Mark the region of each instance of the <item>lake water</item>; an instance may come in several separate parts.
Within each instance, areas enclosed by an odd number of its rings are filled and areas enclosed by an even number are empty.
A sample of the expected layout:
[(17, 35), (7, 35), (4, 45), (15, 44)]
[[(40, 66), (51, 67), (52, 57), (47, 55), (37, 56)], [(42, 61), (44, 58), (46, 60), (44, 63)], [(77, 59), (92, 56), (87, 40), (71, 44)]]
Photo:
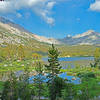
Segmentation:
[[(64, 79), (70, 80), (69, 81), (69, 82), (77, 84), (80, 84), (80, 78), (72, 76), (67, 76), (67, 73), (62, 73), (58, 75), (60, 77)], [(29, 82), (32, 83), (33, 83), (34, 76), (33, 76), (29, 78)], [(47, 82), (48, 80), (47, 78), (46, 80), (46, 76), (43, 76), (45, 79), (44, 82)], [(72, 79), (75, 78), (75, 80)]]
[[(73, 68), (74, 67), (78, 65), (79, 66), (83, 66), (81, 67), (85, 66), (89, 66), (91, 62), (92, 63), (94, 61), (94, 57), (62, 57), (60, 58), (59, 59), (60, 63), (63, 68), (64, 69), (65, 69), (69, 66)], [(48, 60), (48, 58), (43, 58), (43, 61), (47, 62)]]
[[(87, 60), (94, 60), (94, 57), (61, 57), (60, 56), (59, 61), (74, 61)], [(46, 58), (43, 58), (43, 61), (48, 61), (48, 60), (47, 56)]]

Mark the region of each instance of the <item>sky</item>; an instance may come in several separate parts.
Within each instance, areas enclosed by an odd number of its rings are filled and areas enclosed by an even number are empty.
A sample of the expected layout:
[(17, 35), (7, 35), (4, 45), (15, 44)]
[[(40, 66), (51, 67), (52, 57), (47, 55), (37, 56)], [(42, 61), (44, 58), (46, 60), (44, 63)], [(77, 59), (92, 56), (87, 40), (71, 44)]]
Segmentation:
[(63, 38), (69, 35), (73, 36), (74, 35), (80, 34), (87, 31), (88, 30), (95, 30), (96, 32), (100, 32), (100, 0), (3, 0), (5, 1), (0, 1), (0, 16), (2, 16), (12, 21), (17, 24), (21, 25), (22, 26), (26, 29), (35, 34), (48, 37), (59, 38)]

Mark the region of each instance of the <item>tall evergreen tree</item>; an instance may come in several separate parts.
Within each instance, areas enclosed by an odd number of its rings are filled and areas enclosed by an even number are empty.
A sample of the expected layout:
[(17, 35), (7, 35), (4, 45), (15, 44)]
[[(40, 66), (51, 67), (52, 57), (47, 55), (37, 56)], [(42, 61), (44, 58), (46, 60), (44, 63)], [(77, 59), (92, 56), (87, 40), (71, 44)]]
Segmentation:
[(43, 68), (43, 64), (42, 66), (41, 62), (37, 61), (36, 64), (35, 68), (36, 74), (34, 77), (34, 84), (36, 88), (37, 92), (36, 90), (38, 96), (38, 100), (40, 100), (41, 95), (42, 96), (44, 88), (43, 89), (43, 84), (45, 79), (43, 71), (44, 69)]
[(61, 67), (58, 59), (59, 53), (58, 48), (57, 50), (53, 44), (52, 43), (52, 47), (49, 49), (48, 54), (48, 60), (49, 64), (44, 66), (46, 67), (49, 80), (51, 80), (52, 81), (60, 72)]
[(47, 77), (49, 81), (48, 80), (49, 92), (50, 96), (50, 100), (56, 100), (57, 94), (58, 94), (56, 90), (58, 89), (56, 88), (54, 82), (55, 84), (55, 80), (58, 75), (60, 72), (61, 67), (59, 62), (58, 55), (59, 57), (59, 52), (58, 51), (52, 43), (52, 47), (49, 49), (48, 54), (48, 60), (49, 64), (47, 65), (45, 65), (45, 66), (47, 70)]
[[(29, 80), (29, 76), (30, 70), (29, 72), (29, 67), (26, 67), (24, 73), (25, 74), (22, 74), (19, 78), (19, 98), (22, 100), (31, 100), (31, 96), (32, 94), (31, 93), (32, 91), (30, 87)], [(21, 91), (21, 92), (20, 93), (20, 91)]]

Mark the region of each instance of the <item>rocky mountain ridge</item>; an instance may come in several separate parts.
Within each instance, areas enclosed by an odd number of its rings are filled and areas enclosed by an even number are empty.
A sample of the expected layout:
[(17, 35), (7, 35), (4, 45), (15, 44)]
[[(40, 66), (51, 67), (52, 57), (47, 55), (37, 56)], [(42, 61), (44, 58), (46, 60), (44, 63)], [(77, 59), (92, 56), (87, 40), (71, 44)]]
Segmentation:
[(0, 44), (5, 43), (21, 44), (27, 44), (30, 42), (28, 41), (34, 40), (36, 42), (51, 44), (58, 44), (62, 45), (60, 44), (73, 45), (96, 45), (100, 44), (100, 33), (96, 32), (93, 30), (88, 30), (88, 31), (81, 34), (80, 34), (73, 36), (68, 35), (68, 36), (62, 39), (46, 38), (48, 37), (40, 36), (38, 35), (30, 32), (25, 29), (19, 25), (18, 25), (7, 19), (3, 17), (0, 17)]
[(95, 45), (100, 44), (100, 33), (96, 32), (93, 30), (88, 30), (88, 31), (81, 34), (80, 34), (73, 36), (68, 36), (63, 39), (59, 39), (59, 41), (65, 44), (74, 45)]
[(0, 43), (6, 42), (9, 43), (14, 43), (12, 44), (16, 43), (14, 44), (18, 43), (25, 44), (25, 42), (29, 42), (28, 41), (33, 39), (34, 40), (41, 42), (52, 44), (59, 44), (59, 41), (55, 39), (52, 38), (52, 39), (37, 35), (26, 30), (22, 27), (21, 26), (16, 24), (9, 20), (2, 17), (0, 17)]

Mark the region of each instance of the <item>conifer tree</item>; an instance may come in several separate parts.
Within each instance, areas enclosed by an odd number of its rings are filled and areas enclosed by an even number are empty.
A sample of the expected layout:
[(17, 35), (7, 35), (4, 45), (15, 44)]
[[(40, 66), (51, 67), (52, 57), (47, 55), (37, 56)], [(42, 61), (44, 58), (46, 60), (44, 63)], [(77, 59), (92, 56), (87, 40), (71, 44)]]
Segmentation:
[(37, 90), (38, 100), (40, 100), (41, 95), (42, 96), (44, 88), (43, 87), (43, 83), (45, 79), (43, 71), (44, 70), (43, 67), (42, 63), (38, 61), (37, 60), (35, 68), (36, 74), (34, 77), (34, 84)]
[[(48, 80), (49, 92), (50, 96), (50, 100), (56, 100), (57, 94), (59, 93), (56, 92), (57, 88), (54, 83), (55, 83), (55, 79), (59, 79), (57, 78), (58, 76), (59, 73), (60, 75), (60, 70), (61, 68), (58, 57), (59, 56), (59, 52), (58, 51), (52, 43), (52, 47), (49, 49), (48, 54), (48, 61), (49, 63), (50, 64), (46, 65), (45, 66), (47, 70), (47, 77), (49, 81)], [(57, 84), (59, 84), (58, 82)]]
[[(25, 74), (22, 74), (19, 78), (19, 90), (18, 88), (19, 92), (19, 98), (22, 100), (31, 100), (31, 93), (32, 91), (29, 84), (29, 76), (30, 70), (29, 72), (29, 67), (26, 67), (24, 73)], [(20, 93), (20, 91), (21, 91), (21, 92)]]
[(58, 55), (59, 57), (59, 53), (58, 48), (57, 50), (53, 44), (51, 45), (53, 46), (49, 49), (48, 54), (48, 60), (49, 64), (44, 66), (46, 67), (49, 80), (51, 80), (52, 81), (60, 72), (61, 67), (59, 62)]

